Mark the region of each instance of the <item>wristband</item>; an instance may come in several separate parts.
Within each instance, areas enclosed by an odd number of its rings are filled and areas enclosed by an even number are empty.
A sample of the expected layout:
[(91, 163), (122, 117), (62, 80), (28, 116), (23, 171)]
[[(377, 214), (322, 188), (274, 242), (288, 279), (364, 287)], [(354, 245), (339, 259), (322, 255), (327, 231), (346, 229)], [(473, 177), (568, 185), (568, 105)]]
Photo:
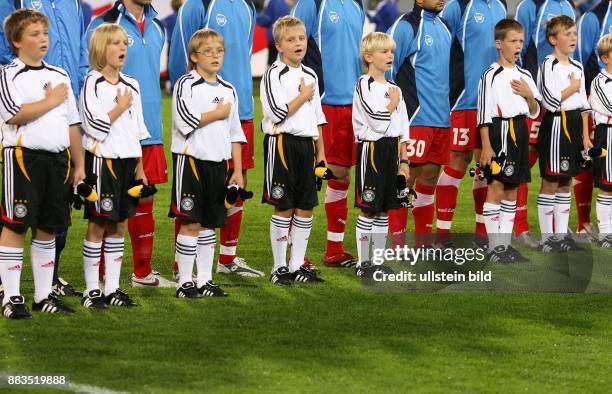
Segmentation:
[(409, 165), (411, 163), (407, 160), (405, 159), (401, 159), (403, 160), (400, 160), (400, 164), (405, 164)]

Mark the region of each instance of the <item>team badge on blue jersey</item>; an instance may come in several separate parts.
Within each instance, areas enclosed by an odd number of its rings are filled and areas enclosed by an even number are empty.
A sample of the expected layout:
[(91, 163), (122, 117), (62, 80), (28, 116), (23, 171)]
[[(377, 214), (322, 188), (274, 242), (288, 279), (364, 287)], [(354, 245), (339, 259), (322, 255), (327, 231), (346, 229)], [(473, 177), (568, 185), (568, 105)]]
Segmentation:
[(216, 15), (216, 20), (217, 24), (221, 26), (225, 26), (227, 22), (227, 20), (226, 16), (220, 13)]
[(338, 23), (340, 17), (338, 13), (334, 11), (330, 11), (329, 14), (329, 18), (332, 23)]

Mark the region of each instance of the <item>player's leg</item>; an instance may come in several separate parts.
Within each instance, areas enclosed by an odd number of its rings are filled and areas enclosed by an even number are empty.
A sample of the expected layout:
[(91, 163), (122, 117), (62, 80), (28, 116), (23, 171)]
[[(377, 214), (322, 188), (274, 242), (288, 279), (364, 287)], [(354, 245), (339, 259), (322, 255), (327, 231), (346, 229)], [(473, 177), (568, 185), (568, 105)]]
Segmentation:
[(503, 183), (496, 179), (494, 179), (487, 187), (487, 197), (485, 202), (483, 205), (483, 217), (487, 232), (488, 240), (488, 251), (490, 258), (496, 259), (492, 256), (503, 257), (503, 252), (505, 248), (502, 241), (500, 233), (500, 221), (501, 203), (503, 196), (504, 188)]
[[(593, 168), (594, 172), (595, 185), (599, 190), (596, 202), (596, 209), (599, 231), (599, 245), (606, 248), (612, 248), (612, 170), (612, 155), (607, 155), (603, 158), (595, 159)], [(594, 146), (606, 149), (609, 153), (612, 146), (612, 128), (607, 125), (598, 125), (595, 131)]]
[(431, 233), (432, 233), (435, 209), (434, 202), (434, 198), (435, 190), (441, 167), (440, 165), (432, 163), (423, 164), (419, 175), (415, 179), (415, 184), (414, 189), (417, 195), (413, 203), (414, 207), (412, 210), (415, 226), (415, 247), (425, 246), (426, 247), (432, 245)]
[[(239, 198), (237, 202), (227, 213), (227, 222), (226, 226), (220, 229), (220, 253), (217, 268), (217, 273), (234, 274), (246, 277), (262, 277), (264, 273), (248, 266), (247, 262), (242, 257), (237, 257), (236, 253), (240, 232), (243, 214), (244, 202)], [(253, 120), (241, 121), (242, 128), (248, 142), (242, 146), (242, 159), (243, 177), (246, 187), (248, 178), (247, 175), (247, 170), (254, 168), (254, 133)]]
[[(592, 201), (594, 181), (594, 176), (593, 167), (582, 170), (579, 174), (574, 177), (573, 187), (575, 200), (577, 209), (578, 224), (577, 231), (579, 233), (585, 233), (591, 235), (593, 239), (597, 239), (597, 232), (595, 228), (591, 223), (590, 217), (592, 205)], [(589, 126), (589, 135), (592, 143), (594, 139), (594, 131), (593, 122), (591, 117), (589, 114), (588, 128)]]
[[(166, 279), (158, 272), (152, 269), (151, 264), (155, 233), (154, 202), (154, 196), (141, 198), (136, 207), (136, 214), (128, 219), (128, 231), (131, 239), (133, 258), (133, 271), (131, 283), (133, 287), (175, 287), (174, 283)], [(167, 183), (167, 167), (162, 144), (142, 147), (142, 158), (143, 168), (149, 184), (156, 185)]]
[(104, 254), (106, 263), (105, 270), (105, 280), (104, 291), (106, 304), (119, 306), (132, 307), (137, 305), (119, 286), (122, 262), (124, 257), (124, 243), (125, 233), (127, 229), (127, 219), (115, 222), (111, 221), (107, 222), (107, 234), (104, 240)]
[[(20, 295), (20, 281), (23, 264), (23, 256), (25, 233), (28, 227), (15, 227), (4, 224), (0, 237), (0, 276), (4, 290), (4, 296), (2, 302), (2, 311), (4, 316), (8, 318), (29, 318), (31, 316), (26, 307), (24, 298)], [(6, 168), (4, 173), (6, 177)]]
[(327, 222), (327, 239), (324, 260), (324, 265), (331, 267), (351, 267), (354, 263), (354, 258), (344, 250), (344, 235), (348, 213), (348, 191), (350, 183), (350, 169), (355, 161), (355, 146), (352, 125), (352, 110), (350, 106), (337, 106), (323, 105), (323, 111), (328, 123), (322, 129), (325, 153), (329, 167), (339, 179), (328, 181), (325, 196), (325, 207)]
[(86, 235), (83, 244), (82, 252), (83, 258), (83, 265), (85, 281), (85, 289), (81, 303), (85, 308), (102, 309), (106, 309), (106, 305), (99, 283), (99, 267), (102, 256), (102, 251), (104, 235), (106, 227), (106, 221), (101, 218), (90, 218), (88, 223)]

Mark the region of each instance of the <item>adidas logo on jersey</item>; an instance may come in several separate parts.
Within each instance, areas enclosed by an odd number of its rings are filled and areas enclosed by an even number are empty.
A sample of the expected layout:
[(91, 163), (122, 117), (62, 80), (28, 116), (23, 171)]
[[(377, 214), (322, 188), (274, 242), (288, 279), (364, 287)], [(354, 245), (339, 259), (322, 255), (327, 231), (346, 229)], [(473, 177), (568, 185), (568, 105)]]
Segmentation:
[(390, 96), (388, 92), (385, 92), (385, 93), (384, 97), (388, 99), (390, 98)]
[(215, 97), (212, 101), (213, 104), (218, 104), (220, 101), (219, 97)]
[(48, 85), (48, 83), (44, 83), (43, 87), (43, 91), (45, 91), (47, 89)]

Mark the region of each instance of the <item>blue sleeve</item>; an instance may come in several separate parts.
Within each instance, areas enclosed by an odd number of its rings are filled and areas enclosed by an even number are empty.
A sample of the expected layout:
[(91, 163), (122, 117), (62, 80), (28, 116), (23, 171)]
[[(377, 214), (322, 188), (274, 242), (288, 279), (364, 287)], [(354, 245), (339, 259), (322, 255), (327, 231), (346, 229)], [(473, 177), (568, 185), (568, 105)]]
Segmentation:
[(578, 47), (576, 51), (577, 59), (586, 67), (587, 64), (591, 55), (596, 48), (599, 34), (599, 23), (597, 17), (591, 12), (587, 12), (580, 20), (578, 24)]
[(274, 15), (274, 2), (271, 0), (263, 11), (258, 14), (257, 15), (257, 22), (260, 26), (264, 27), (268, 27), (272, 25), (273, 24), (275, 20)]
[(394, 81), (400, 66), (404, 63), (405, 59), (410, 55), (410, 50), (414, 35), (412, 27), (408, 22), (399, 19), (389, 30), (387, 33), (392, 36), (396, 43), (396, 47), (394, 53), (394, 57), (393, 66), (390, 72), (387, 73), (387, 78)]
[(536, 24), (536, 15), (535, 4), (531, 1), (527, 0), (523, 0), (517, 7), (516, 11), (515, 18), (524, 28), (524, 43), (521, 55), (520, 57), (522, 66), (522, 60), (525, 56), (529, 45), (531, 41), (533, 32)]
[(80, 73), (85, 69), (85, 74), (89, 66), (89, 43), (94, 30), (103, 22), (102, 18), (98, 17), (93, 19), (90, 23), (82, 37), (82, 42), (81, 47), (83, 52), (80, 57), (79, 72)]
[(170, 46), (168, 69), (171, 83), (174, 85), (178, 78), (187, 72), (188, 56), (188, 47), (189, 41), (193, 33), (205, 25), (205, 13), (203, 7), (202, 2), (198, 0), (187, 0), (179, 10), (171, 41), (174, 44)]
[(311, 37), (316, 27), (315, 25), (317, 18), (316, 6), (314, 0), (299, 0), (296, 4), (291, 12), (291, 15), (300, 19), (305, 23), (306, 29), (307, 37)]
[[(82, 86), (89, 66), (88, 52), (88, 48), (85, 44), (84, 38), (87, 32), (85, 22), (85, 18), (82, 6), (80, 8), (79, 12), (80, 28), (80, 33), (81, 41), (79, 57), (79, 71), (78, 82), (79, 90)], [(80, 92), (74, 92), (77, 98)]]
[(451, 0), (443, 9), (440, 15), (440, 17), (447, 21), (448, 25), (453, 36), (454, 37), (457, 33), (460, 27), (461, 21), (461, 9), (458, 0)]
[[(7, 64), (11, 62), (15, 57), (6, 38), (3, 28), (0, 28), (0, 65)], [(0, 23), (4, 23), (5, 18), (9, 16), (15, 9), (12, 1), (2, 1), (0, 4)]]

